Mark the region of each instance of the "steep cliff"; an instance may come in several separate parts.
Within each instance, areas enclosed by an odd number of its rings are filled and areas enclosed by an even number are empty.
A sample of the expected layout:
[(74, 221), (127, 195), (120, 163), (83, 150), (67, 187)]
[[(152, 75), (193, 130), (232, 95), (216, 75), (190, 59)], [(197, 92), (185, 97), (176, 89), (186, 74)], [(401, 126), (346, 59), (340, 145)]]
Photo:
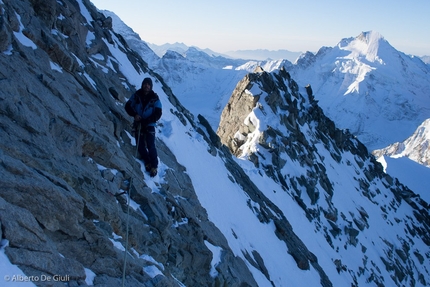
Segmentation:
[[(245, 162), (252, 162), (256, 170), (254, 180), (260, 176), (265, 178), (266, 188), (262, 183), (259, 189), (292, 221), (292, 228), (306, 245), (316, 247), (312, 250), (319, 262), (325, 262), (326, 252), (330, 253), (327, 259), (335, 265), (338, 273), (347, 273), (350, 277), (349, 282), (334, 281), (333, 276), (328, 276), (339, 286), (361, 286), (366, 284), (381, 286), (427, 286), (429, 282), (429, 256), (428, 249), (430, 238), (427, 233), (430, 221), (428, 203), (395, 179), (384, 173), (382, 167), (368, 151), (364, 145), (347, 131), (338, 130), (332, 121), (325, 116), (314, 97), (311, 86), (300, 88), (287, 71), (283, 69), (276, 73), (268, 73), (258, 68), (254, 73), (250, 74), (239, 83), (222, 114), (220, 125), (217, 132), (221, 140), (234, 154)], [(310, 224), (292, 218), (302, 213), (291, 211), (291, 202), (299, 205)], [(305, 225), (323, 238), (308, 238)], [(275, 190), (270, 182), (275, 182), (279, 189)], [(327, 251), (323, 245), (329, 245), (332, 251)], [(320, 242), (315, 246), (315, 240)]]
[[(181, 282), (189, 286), (207, 286), (217, 284), (257, 286), (243, 261), (232, 254), (222, 234), (208, 219), (205, 211), (198, 201), (190, 179), (167, 146), (161, 140), (157, 143), (161, 161), (165, 164), (164, 180), (151, 187), (147, 185), (139, 162), (134, 158), (135, 149), (130, 138), (130, 121), (123, 108), (123, 104), (146, 75), (156, 79), (166, 109), (178, 122), (193, 128), (186, 118), (190, 116), (175, 99), (170, 90), (125, 43), (122, 38), (111, 29), (111, 19), (103, 17), (89, 1), (0, 1), (0, 132), (1, 136), (0, 153), (0, 222), (2, 242), (7, 245), (5, 252), (12, 264), (18, 265), (27, 276), (67, 275), (69, 286), (85, 285), (90, 273), (96, 275), (91, 284), (105, 286), (120, 286), (122, 279), (127, 227), (129, 231), (126, 273), (126, 286), (176, 286)], [(208, 242), (225, 250), (216, 279), (210, 276), (212, 253), (207, 246)], [(125, 191), (129, 191), (132, 199), (129, 215)], [(41, 286), (52, 286), (53, 282), (34, 282)], [(185, 217), (188, 224), (179, 224)]]

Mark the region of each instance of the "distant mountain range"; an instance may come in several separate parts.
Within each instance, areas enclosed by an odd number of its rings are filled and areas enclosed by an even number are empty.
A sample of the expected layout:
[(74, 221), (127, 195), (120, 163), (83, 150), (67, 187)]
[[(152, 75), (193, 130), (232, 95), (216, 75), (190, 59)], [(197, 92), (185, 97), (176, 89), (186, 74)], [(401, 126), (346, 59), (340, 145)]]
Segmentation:
[(254, 60), (276, 60), (285, 59), (290, 61), (294, 63), (297, 59), (303, 52), (293, 52), (285, 49), (281, 50), (274, 50), (260, 49), (255, 50), (243, 50), (231, 51), (224, 53), (231, 57), (238, 58)]
[[(294, 52), (286, 50), (269, 50), (265, 49), (249, 50), (244, 50), (230, 51), (222, 53), (215, 52), (209, 49), (201, 49), (197, 47), (191, 47), (206, 53), (209, 55), (226, 57), (229, 58), (249, 60), (259, 60), (263, 61), (268, 60), (274, 60), (285, 59), (294, 62), (303, 52)], [(150, 48), (160, 57), (161, 57), (169, 50), (177, 52), (181, 54), (188, 50), (190, 47), (185, 45), (186, 44), (180, 43), (158, 45), (147, 43)]]
[[(193, 48), (198, 50), (204, 52), (209, 55), (225, 57), (228, 58), (241, 59), (253, 61), (257, 60), (260, 61), (281, 60), (285, 59), (293, 63), (305, 52), (295, 52), (283, 49), (279, 50), (258, 49), (254, 50), (242, 50), (230, 51), (223, 53), (216, 52), (212, 50), (208, 49), (201, 49), (197, 47), (193, 46), (188, 46), (183, 43), (178, 43), (178, 42), (171, 44), (167, 43), (162, 45), (158, 45), (146, 42), (146, 43), (155, 53), (157, 55), (161, 57), (169, 50), (174, 51), (181, 54), (185, 52), (190, 48)], [(430, 56), (417, 57), (427, 64), (430, 64)]]

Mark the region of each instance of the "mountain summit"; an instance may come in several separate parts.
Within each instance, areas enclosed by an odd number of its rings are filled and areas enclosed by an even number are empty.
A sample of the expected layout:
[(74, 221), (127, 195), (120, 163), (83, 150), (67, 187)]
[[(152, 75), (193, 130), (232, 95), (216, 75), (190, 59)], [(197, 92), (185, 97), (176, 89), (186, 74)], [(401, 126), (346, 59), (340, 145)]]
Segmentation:
[(368, 32), (364, 32), (355, 38), (345, 39), (341, 41), (338, 45), (340, 50), (351, 51), (350, 58), (356, 58), (365, 57), (366, 60), (370, 62), (375, 62), (380, 61), (379, 54), (385, 55), (388, 51), (392, 52), (394, 50), (384, 38), (380, 33), (372, 31)]
[(286, 67), (294, 78), (302, 85), (311, 83), (317, 100), (327, 115), (336, 122), (339, 127), (347, 129), (365, 143), (370, 150), (385, 147), (395, 142), (402, 141), (411, 135), (418, 126), (425, 120), (430, 117), (430, 98), (427, 91), (430, 90), (429, 66), (423, 63), (419, 58), (408, 56), (396, 50), (378, 32), (365, 32), (354, 38), (343, 39), (333, 48), (326, 47), (322, 48), (316, 54), (308, 53), (303, 54), (296, 64)]

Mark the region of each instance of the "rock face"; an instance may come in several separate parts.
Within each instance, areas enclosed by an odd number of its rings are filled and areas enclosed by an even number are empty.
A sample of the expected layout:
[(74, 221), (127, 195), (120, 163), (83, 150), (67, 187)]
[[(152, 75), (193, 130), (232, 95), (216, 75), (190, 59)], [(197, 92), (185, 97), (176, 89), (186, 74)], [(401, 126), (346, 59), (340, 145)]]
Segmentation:
[[(382, 167), (361, 143), (347, 131), (338, 130), (332, 121), (326, 117), (314, 98), (311, 86), (304, 87), (301, 91), (288, 72), (282, 69), (277, 73), (267, 73), (260, 69), (245, 77), (238, 85), (223, 112), (217, 133), (222, 144), (226, 145), (236, 156), (252, 162), (257, 170), (265, 174), (283, 187), (284, 191), (291, 196), (304, 211), (308, 220), (314, 224), (315, 229), (323, 233), (326, 241), (337, 254), (331, 257), (339, 273), (348, 272), (352, 277), (351, 285), (358, 286), (363, 270), (368, 269), (367, 282), (372, 282), (378, 286), (410, 284), (428, 286), (428, 279), (422, 259), (427, 256), (417, 250), (427, 249), (430, 243), (430, 237), (422, 230), (429, 230), (429, 221), (428, 204), (407, 188), (388, 175), (382, 172)], [(378, 222), (380, 216), (372, 216), (373, 211), (381, 212), (382, 217), (387, 221), (382, 225), (395, 226), (402, 224), (405, 232), (393, 231), (397, 238), (394, 242), (389, 240), (390, 234), (381, 234), (378, 239), (368, 242), (362, 237), (359, 241), (360, 233), (369, 234), (373, 228), (384, 229)], [(381, 265), (375, 269), (368, 266), (369, 251), (377, 243), (380, 239), (382, 248), (387, 256), (380, 255)], [(357, 250), (358, 254), (352, 251), (357, 260), (363, 263), (358, 268), (345, 265), (342, 261), (339, 251), (343, 249)], [(341, 169), (352, 175), (358, 184), (343, 185), (333, 174), (342, 179), (344, 173), (337, 164), (344, 164)], [(308, 263), (305, 256), (293, 255), (299, 267), (307, 269)], [(285, 230), (281, 228), (277, 231), (280, 236), (292, 234), (294, 230)], [(410, 210), (407, 216), (403, 215), (401, 210), (406, 204)], [(380, 270), (386, 270), (392, 278), (387, 281)], [(389, 219), (388, 210), (396, 214), (394, 221)], [(302, 249), (296, 245), (291, 247), (290, 251)], [(317, 261), (307, 257), (313, 265)], [(291, 244), (291, 237), (285, 240)], [(325, 277), (321, 275), (322, 286)], [(372, 266), (379, 265), (373, 261)], [(367, 201), (370, 205), (363, 205)]]
[[(122, 281), (127, 222), (129, 231), (127, 264), (125, 270), (125, 286), (178, 286), (178, 281), (189, 286), (256, 286), (254, 279), (243, 261), (232, 254), (223, 235), (208, 219), (205, 211), (197, 200), (192, 183), (171, 151), (162, 142), (158, 142), (160, 159), (169, 166), (159, 193), (152, 192), (143, 179), (139, 164), (133, 158), (135, 151), (125, 130), (130, 130), (129, 117), (124, 113), (123, 104), (134, 88), (122, 73), (122, 64), (110, 48), (114, 46), (124, 53), (135, 69), (144, 73), (150, 73), (145, 62), (127, 46), (122, 37), (111, 30), (111, 19), (99, 14), (89, 1), (29, 1), (7, 1), (0, 1), (0, 168), (0, 214), (1, 238), (9, 241), (5, 252), (12, 264), (17, 264), (27, 276), (56, 275), (68, 275), (68, 286), (85, 285), (88, 269), (97, 274), (92, 283), (96, 286), (120, 286)], [(218, 276), (214, 278), (210, 276), (212, 254), (204, 242), (224, 247), (223, 262), (218, 265)], [(131, 209), (128, 217), (126, 195), (115, 196), (129, 189), (132, 199), (141, 208)], [(190, 115), (175, 101), (176, 112), (183, 120)], [(65, 286), (60, 282), (37, 282), (41, 286)], [(188, 218), (188, 224), (173, 227), (183, 218)], [(158, 270), (155, 274), (143, 270)], [(171, 101), (176, 100), (170, 91)]]

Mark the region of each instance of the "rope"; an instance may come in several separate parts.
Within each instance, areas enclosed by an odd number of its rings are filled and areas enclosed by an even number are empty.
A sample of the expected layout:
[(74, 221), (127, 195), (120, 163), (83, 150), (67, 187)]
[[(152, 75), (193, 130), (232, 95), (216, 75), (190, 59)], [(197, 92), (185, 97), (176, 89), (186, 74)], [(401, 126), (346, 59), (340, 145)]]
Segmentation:
[[(131, 197), (132, 181), (133, 177), (130, 177), (130, 181), (128, 199), (127, 211), (126, 228), (126, 239), (125, 246), (124, 259), (123, 270), (122, 283), (122, 287), (124, 287), (125, 282), (126, 266), (127, 251), (128, 247), (129, 227), (129, 214)], [(140, 142), (141, 124), (139, 124), (139, 126), (137, 136), (137, 140), (135, 156), (137, 158), (138, 153), (138, 149)]]

